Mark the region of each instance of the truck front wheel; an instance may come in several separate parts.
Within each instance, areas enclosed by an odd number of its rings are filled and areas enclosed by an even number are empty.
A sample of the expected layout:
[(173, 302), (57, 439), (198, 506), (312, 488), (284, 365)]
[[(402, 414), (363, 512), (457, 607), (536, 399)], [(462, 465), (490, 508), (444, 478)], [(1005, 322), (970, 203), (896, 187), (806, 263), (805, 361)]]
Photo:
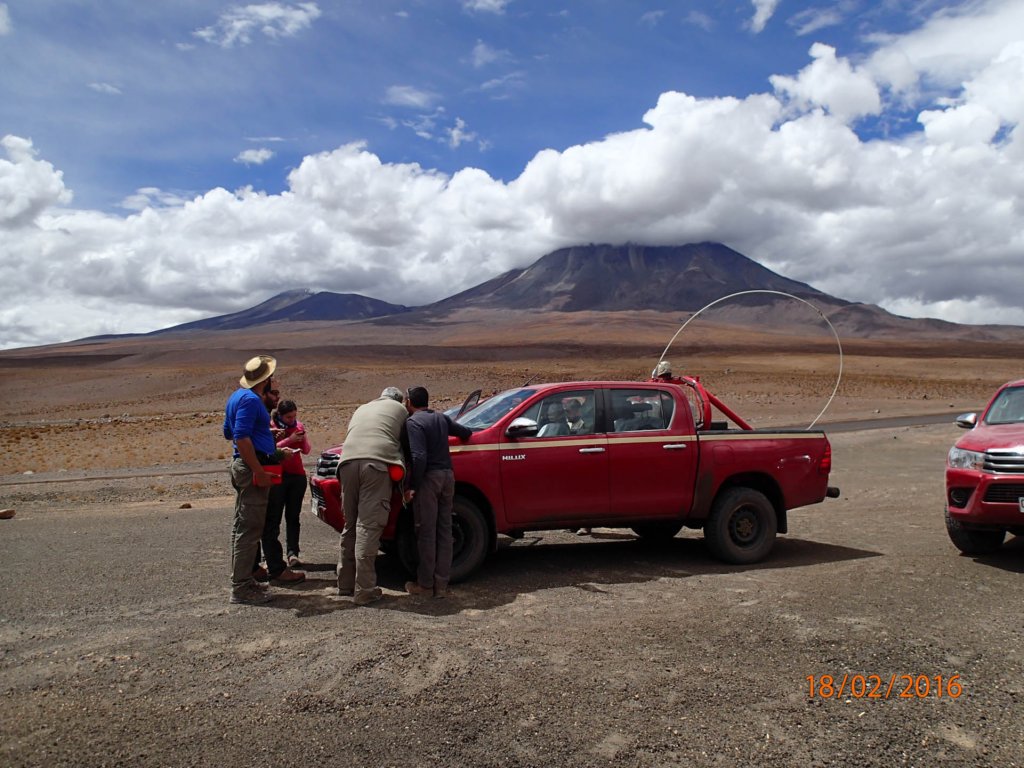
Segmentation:
[[(464, 580), (482, 564), (488, 554), (490, 537), (488, 526), (483, 514), (476, 504), (462, 496), (456, 496), (454, 500), (452, 521), (453, 551), (449, 582), (454, 583)], [(400, 521), (398, 535), (398, 555), (403, 566), (415, 579), (418, 563), (417, 544), (411, 509)]]
[(773, 504), (760, 492), (746, 487), (734, 487), (723, 492), (714, 502), (711, 513), (704, 527), (704, 535), (709, 547), (718, 558), (731, 563), (744, 564), (756, 562), (766, 557), (773, 546), (777, 530), (777, 518)]
[(979, 530), (966, 527), (952, 517), (947, 509), (945, 513), (945, 523), (950, 540), (964, 554), (974, 556), (990, 554), (996, 551), (1002, 546), (1005, 536), (1005, 530)]

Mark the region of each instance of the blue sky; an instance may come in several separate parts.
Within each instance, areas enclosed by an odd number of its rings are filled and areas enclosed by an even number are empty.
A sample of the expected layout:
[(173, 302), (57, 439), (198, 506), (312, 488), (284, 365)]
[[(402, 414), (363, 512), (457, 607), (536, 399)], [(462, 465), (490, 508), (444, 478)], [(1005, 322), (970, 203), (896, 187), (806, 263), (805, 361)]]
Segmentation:
[(407, 305), (432, 301), (575, 242), (679, 243), (718, 239), (775, 270), (844, 298), (878, 303), (895, 312), (970, 322), (1024, 322), (1012, 283), (1023, 277), (1020, 120), (1024, 113), (1024, 4), (1002, 0), (963, 3), (845, 0), (817, 5), (776, 0), (677, 3), (474, 0), (237, 3), (8, 0), (0, 3), (0, 273), (19, 297), (0, 310), (0, 347), (31, 345), (107, 332), (139, 332), (252, 305), (281, 290), (299, 287), (356, 292)]

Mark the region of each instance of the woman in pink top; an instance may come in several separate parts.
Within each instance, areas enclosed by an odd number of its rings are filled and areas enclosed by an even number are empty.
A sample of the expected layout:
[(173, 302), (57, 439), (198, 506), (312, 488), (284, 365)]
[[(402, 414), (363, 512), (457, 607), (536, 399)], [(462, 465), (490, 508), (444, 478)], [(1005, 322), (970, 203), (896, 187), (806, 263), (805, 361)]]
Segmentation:
[(284, 432), (278, 432), (277, 447), (297, 449), (282, 460), (283, 483), (272, 488), (268, 505), (268, 520), (274, 513), (279, 521), (282, 507), (286, 524), (287, 567), (294, 568), (302, 565), (299, 558), (300, 514), (307, 484), (307, 479), (301, 455), (309, 455), (311, 448), (304, 426), (297, 418), (297, 407), (294, 401), (284, 400), (279, 403), (273, 418), (273, 427)]

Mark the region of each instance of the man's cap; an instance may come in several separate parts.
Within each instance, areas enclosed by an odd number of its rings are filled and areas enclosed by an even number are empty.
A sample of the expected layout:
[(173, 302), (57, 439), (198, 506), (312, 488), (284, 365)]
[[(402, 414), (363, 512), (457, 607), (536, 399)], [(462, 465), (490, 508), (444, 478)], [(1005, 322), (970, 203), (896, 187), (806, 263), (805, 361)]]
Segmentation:
[(267, 355), (260, 355), (250, 359), (246, 362), (244, 372), (239, 381), (240, 385), (246, 389), (250, 389), (254, 386), (270, 378), (275, 372), (277, 363), (274, 357)]

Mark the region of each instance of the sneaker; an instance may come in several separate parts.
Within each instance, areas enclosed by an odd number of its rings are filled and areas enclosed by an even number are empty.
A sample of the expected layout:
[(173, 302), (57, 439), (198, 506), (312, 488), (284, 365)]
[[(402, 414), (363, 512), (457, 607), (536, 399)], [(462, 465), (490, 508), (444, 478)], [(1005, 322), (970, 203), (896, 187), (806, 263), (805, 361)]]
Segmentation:
[(363, 592), (353, 598), (353, 602), (355, 605), (364, 606), (378, 601), (382, 599), (383, 595), (381, 588), (377, 587), (367, 592)]
[(261, 566), (253, 571), (252, 576), (253, 579), (258, 582), (268, 582), (270, 579), (269, 573), (265, 567)]
[(302, 566), (303, 564), (297, 555), (292, 554), (288, 556), (287, 561), (287, 566), (290, 568), (297, 568)]
[(409, 581), (405, 583), (405, 588), (406, 592), (412, 595), (423, 595), (430, 594), (432, 589), (421, 586), (417, 581)]
[(259, 605), (266, 604), (272, 600), (273, 596), (262, 590), (249, 586), (231, 592), (230, 604)]
[(306, 573), (299, 571), (293, 571), (288, 568), (286, 568), (275, 576), (271, 578), (271, 583), (278, 585), (294, 585), (303, 582), (306, 578)]

